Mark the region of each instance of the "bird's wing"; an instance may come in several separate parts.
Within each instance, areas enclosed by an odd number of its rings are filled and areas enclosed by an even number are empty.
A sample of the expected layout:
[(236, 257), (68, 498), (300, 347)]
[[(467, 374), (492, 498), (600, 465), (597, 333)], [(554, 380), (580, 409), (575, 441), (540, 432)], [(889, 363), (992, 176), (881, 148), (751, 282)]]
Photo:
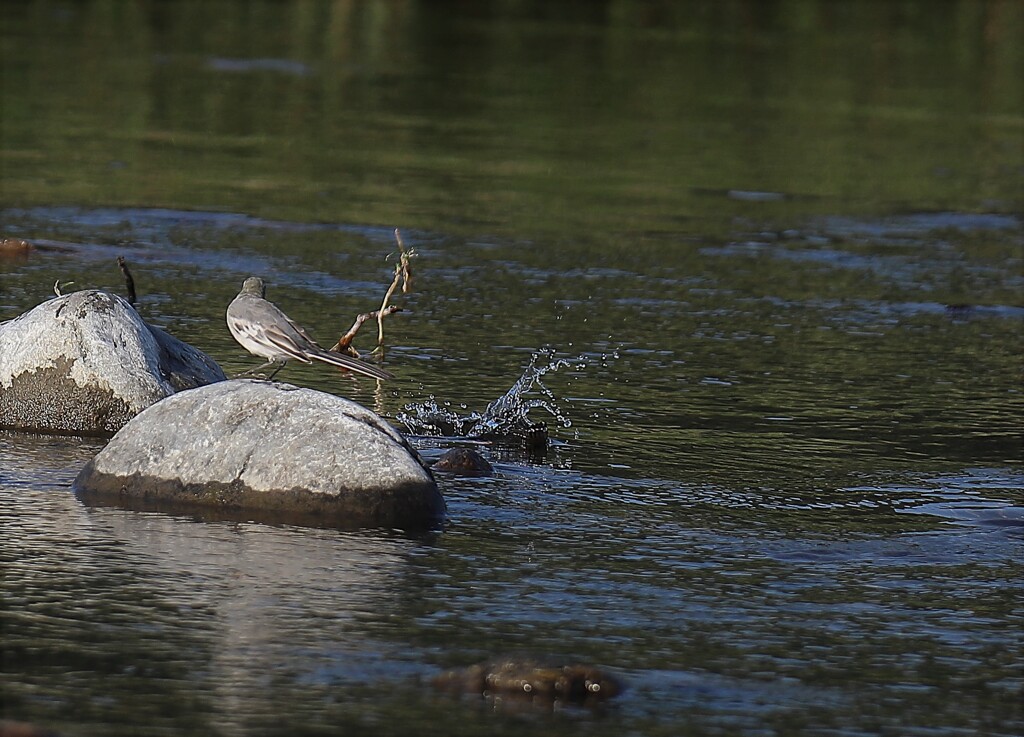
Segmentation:
[(312, 346), (319, 347), (319, 346), (309, 334), (298, 324), (289, 318), (281, 311), (281, 315), (294, 330), (298, 335)]
[(309, 362), (304, 356), (296, 352), (295, 348), (288, 342), (269, 335), (264, 323), (259, 320), (249, 305), (240, 305), (236, 299), (229, 308), (227, 314), (227, 324), (230, 332), (237, 342), (248, 351), (254, 355), (273, 360), (293, 358)]
[(280, 324), (270, 324), (272, 325), (261, 326), (262, 336), (264, 340), (292, 358), (310, 364), (309, 351), (309, 347), (304, 345), (302, 341), (297, 341), (292, 331), (282, 328)]
[(310, 343), (301, 328), (295, 331), (295, 325), (278, 307), (263, 299), (257, 299), (248, 304), (247, 325), (254, 340), (273, 347), (282, 354), (306, 363), (311, 362), (307, 355)]

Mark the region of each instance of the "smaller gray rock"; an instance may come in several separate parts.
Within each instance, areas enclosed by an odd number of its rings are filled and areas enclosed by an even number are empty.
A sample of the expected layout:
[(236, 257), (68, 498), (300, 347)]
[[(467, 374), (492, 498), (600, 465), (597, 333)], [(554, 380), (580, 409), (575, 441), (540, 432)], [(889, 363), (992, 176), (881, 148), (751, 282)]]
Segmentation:
[(96, 290), (83, 290), (49, 300), (16, 318), (0, 324), (0, 427), (22, 430), (79, 434), (112, 434), (146, 407), (180, 390), (224, 380), (224, 373), (209, 356), (145, 322), (128, 302), (114, 294)]
[(445, 504), (432, 475), (402, 435), (374, 413), (349, 400), (319, 391), (257, 380), (232, 380), (176, 394), (147, 409), (122, 428), (98, 455), (83, 468), (73, 486), (83, 501), (162, 510), (204, 510), (216, 516), (347, 528), (360, 527), (430, 528), (443, 518)]
[(464, 477), (488, 477), (494, 475), (494, 470), (492, 466), (480, 453), (473, 449), (460, 447), (451, 449), (444, 453), (438, 461), (431, 468), (436, 471)]

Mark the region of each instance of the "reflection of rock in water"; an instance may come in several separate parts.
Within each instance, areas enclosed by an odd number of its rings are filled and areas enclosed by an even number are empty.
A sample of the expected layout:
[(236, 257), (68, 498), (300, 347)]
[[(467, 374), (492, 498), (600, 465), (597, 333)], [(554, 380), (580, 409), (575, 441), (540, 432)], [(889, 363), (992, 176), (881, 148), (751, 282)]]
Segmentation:
[[(182, 652), (183, 666), (176, 659), (168, 666), (183, 675), (168, 679), (173, 687), (188, 680), (188, 689), (201, 689), (225, 725), (245, 724), (253, 715), (284, 708), (281, 701), (295, 692), (277, 685), (316, 671), (347, 682), (365, 678), (366, 663), (381, 659), (381, 645), (363, 628), (403, 608), (408, 551), (416, 539), (388, 532), (343, 532), (251, 524), (199, 523), (166, 515), (112, 512), (89, 516), (108, 543), (99, 553), (123, 557), (136, 577), (130, 586), (118, 581), (118, 590), (102, 593), (116, 611), (132, 609), (131, 599), (143, 596), (156, 601), (143, 611), (160, 613), (155, 623), (145, 622), (126, 628), (131, 637), (157, 639), (165, 649), (173, 647)], [(110, 563), (98, 557), (93, 567), (98, 571)]]
[[(408, 405), (396, 417), (410, 434), (425, 436), (461, 437), (487, 441), (496, 445), (519, 449), (532, 458), (543, 457), (548, 445), (548, 432), (546, 423), (530, 420), (529, 411), (539, 408), (547, 412), (564, 427), (569, 428), (572, 423), (560, 408), (554, 395), (540, 380), (545, 374), (570, 366), (570, 362), (564, 359), (553, 360), (551, 351), (534, 353), (523, 373), (504, 395), (490, 403), (483, 412), (462, 416), (431, 399), (424, 403)], [(544, 397), (526, 397), (535, 387)], [(538, 359), (543, 357), (549, 361), (546, 365), (537, 366)]]
[(491, 696), (516, 696), (545, 701), (561, 700), (576, 703), (585, 703), (601, 701), (614, 697), (624, 690), (624, 686), (618, 679), (594, 666), (583, 664), (554, 664), (528, 659), (509, 658), (492, 660), (462, 669), (442, 673), (432, 680), (434, 686), (444, 691)]

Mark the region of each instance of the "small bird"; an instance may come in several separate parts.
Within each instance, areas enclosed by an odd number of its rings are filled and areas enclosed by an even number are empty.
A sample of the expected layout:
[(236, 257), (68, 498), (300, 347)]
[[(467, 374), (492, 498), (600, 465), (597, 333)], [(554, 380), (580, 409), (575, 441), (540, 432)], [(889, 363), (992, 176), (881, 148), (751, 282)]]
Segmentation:
[(261, 278), (250, 277), (245, 280), (239, 293), (227, 308), (226, 317), (228, 328), (235, 340), (251, 354), (269, 360), (264, 364), (245, 373), (252, 373), (273, 365), (277, 366), (267, 379), (272, 379), (288, 360), (295, 359), (307, 363), (316, 360), (363, 375), (379, 379), (389, 379), (394, 377), (389, 372), (350, 356), (326, 351), (320, 346), (296, 323), (289, 318), (275, 305), (265, 299), (265, 284)]

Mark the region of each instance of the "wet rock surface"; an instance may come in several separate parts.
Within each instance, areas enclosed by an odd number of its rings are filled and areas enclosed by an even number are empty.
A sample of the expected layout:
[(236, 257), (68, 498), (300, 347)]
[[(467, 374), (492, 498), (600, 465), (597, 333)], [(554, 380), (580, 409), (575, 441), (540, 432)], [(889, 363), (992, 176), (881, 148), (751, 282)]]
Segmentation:
[(209, 356), (145, 322), (123, 298), (98, 290), (83, 290), (50, 300), (10, 321), (0, 323), (0, 427), (32, 431), (78, 434), (112, 434), (145, 408), (175, 392), (224, 380), (224, 373)]
[(173, 511), (194, 509), (227, 517), (347, 528), (362, 527), (428, 528), (437, 524), (444, 515), (444, 502), (432, 475), (402, 435), (374, 413), (351, 401), (314, 390), (256, 380), (232, 380), (176, 394), (140, 414), (113, 437), (108, 445), (82, 470), (74, 484), (75, 492), (86, 502)]
[(455, 693), (518, 697), (551, 701), (560, 700), (578, 703), (598, 702), (615, 697), (624, 690), (624, 683), (606, 671), (588, 664), (561, 664), (532, 659), (500, 658), (440, 674), (432, 680), (433, 686), (441, 690)]

